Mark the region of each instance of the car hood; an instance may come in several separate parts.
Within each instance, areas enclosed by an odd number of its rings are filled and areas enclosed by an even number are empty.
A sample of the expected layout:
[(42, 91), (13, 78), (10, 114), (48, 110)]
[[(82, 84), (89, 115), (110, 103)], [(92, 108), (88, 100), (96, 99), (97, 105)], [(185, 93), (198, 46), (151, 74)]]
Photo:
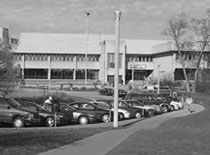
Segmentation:
[(17, 107), (16, 109), (27, 112), (37, 114), (39, 112), (35, 111), (22, 107)]

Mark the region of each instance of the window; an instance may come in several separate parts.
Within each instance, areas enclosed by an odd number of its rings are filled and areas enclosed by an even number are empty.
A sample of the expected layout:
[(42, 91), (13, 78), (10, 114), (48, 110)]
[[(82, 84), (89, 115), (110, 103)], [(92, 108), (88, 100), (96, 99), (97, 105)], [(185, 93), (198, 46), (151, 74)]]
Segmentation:
[[(115, 57), (114, 53), (108, 53), (108, 68), (114, 68), (115, 66)], [(118, 64), (119, 66), (117, 67), (122, 68), (122, 54), (119, 54), (119, 59), (118, 63), (120, 64)]]

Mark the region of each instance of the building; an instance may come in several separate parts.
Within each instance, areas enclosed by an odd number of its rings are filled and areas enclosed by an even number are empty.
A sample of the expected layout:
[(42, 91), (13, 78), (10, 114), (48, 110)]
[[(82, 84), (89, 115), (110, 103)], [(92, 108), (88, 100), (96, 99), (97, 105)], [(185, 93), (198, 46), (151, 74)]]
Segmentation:
[(10, 42), (9, 39), (10, 41), (9, 37), (10, 39), (9, 34), (9, 29), (8, 28), (4, 28), (0, 27), (0, 42), (4, 42), (9, 43)]
[[(22, 76), (26, 85), (48, 85), (50, 86), (62, 84), (79, 84), (84, 85), (84, 83), (91, 84), (99, 80), (103, 84), (113, 85), (114, 81), (114, 71), (115, 61), (114, 57), (115, 43), (113, 35), (91, 34), (88, 35), (84, 34), (67, 34), (45, 33), (21, 33), (20, 42), (17, 48), (14, 52), (16, 61), (21, 66), (22, 72)], [(167, 40), (144, 40), (122, 39), (120, 40), (119, 61), (119, 77), (121, 82), (126, 83), (133, 79), (141, 83), (149, 79), (154, 79), (158, 77), (164, 78), (169, 77), (173, 80), (183, 80), (184, 78), (177, 51)], [(187, 72), (191, 75), (195, 70), (195, 65), (192, 61), (196, 59), (197, 52), (186, 51), (185, 56)], [(209, 68), (209, 63), (210, 57), (207, 51), (202, 63), (204, 68)]]

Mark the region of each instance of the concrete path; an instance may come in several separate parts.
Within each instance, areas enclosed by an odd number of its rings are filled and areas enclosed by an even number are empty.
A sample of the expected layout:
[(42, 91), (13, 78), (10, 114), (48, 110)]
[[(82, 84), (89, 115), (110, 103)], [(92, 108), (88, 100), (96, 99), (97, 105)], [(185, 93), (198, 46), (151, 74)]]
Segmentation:
[(137, 131), (143, 129), (153, 129), (157, 127), (163, 122), (171, 119), (177, 117), (182, 117), (190, 114), (194, 114), (204, 110), (203, 106), (197, 104), (193, 104), (193, 113), (190, 113), (185, 109), (168, 113), (139, 121), (138, 121), (129, 127), (121, 129), (115, 129), (105, 132), (100, 133), (82, 140), (78, 141), (74, 143), (70, 144), (45, 152), (38, 154), (41, 155), (104, 155), (125, 140), (132, 134)]

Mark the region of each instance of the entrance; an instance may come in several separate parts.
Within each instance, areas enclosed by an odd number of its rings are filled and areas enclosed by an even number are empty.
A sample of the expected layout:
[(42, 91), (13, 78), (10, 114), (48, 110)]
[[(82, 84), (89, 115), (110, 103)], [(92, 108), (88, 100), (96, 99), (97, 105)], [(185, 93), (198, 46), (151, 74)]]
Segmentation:
[[(109, 85), (112, 86), (114, 86), (114, 75), (108, 75), (107, 77)], [(122, 79), (122, 75), (119, 75), (119, 83), (121, 83)]]

